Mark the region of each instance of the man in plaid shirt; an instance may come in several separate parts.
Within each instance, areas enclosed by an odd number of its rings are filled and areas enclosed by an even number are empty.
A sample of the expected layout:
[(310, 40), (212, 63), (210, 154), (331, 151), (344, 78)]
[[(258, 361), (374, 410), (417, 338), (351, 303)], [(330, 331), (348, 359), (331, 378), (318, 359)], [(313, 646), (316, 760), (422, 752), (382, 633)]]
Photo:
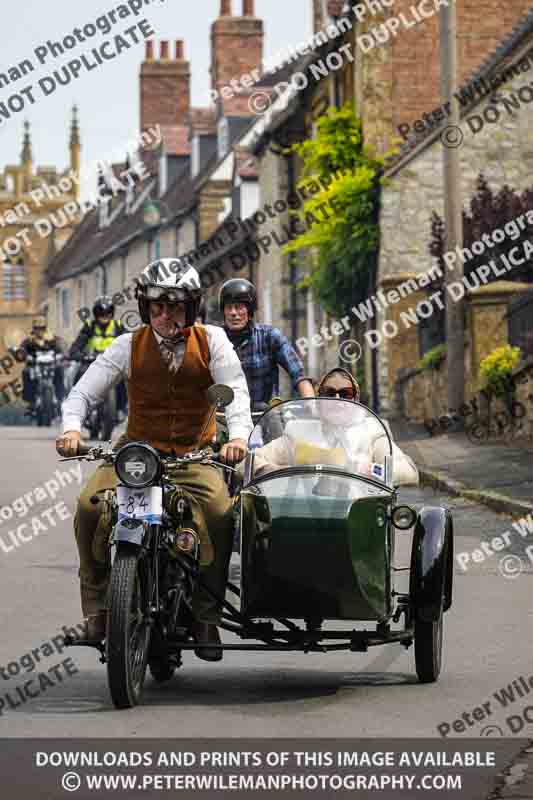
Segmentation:
[(304, 374), (303, 363), (286, 337), (276, 328), (269, 325), (255, 323), (253, 317), (257, 307), (257, 297), (255, 287), (245, 279), (235, 278), (224, 283), (219, 293), (219, 308), (224, 317), (224, 328), (238, 355), (247, 380), (252, 406), (270, 402), (271, 398), (279, 394), (279, 365), (290, 375), (293, 386), (301, 397), (315, 397), (312, 383)]

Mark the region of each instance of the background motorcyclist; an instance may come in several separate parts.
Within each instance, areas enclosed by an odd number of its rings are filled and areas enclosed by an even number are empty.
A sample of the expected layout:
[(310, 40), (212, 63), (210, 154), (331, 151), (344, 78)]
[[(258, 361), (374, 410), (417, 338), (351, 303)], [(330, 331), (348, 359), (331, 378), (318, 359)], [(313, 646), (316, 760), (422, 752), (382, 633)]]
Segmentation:
[[(21, 343), (20, 348), (33, 359), (39, 353), (52, 352), (62, 356), (63, 352), (59, 339), (48, 330), (46, 320), (42, 315), (33, 320), (31, 334)], [(36, 382), (32, 377), (30, 368), (27, 364), (22, 372), (23, 384), (23, 400), (29, 404), (32, 413), (35, 402), (35, 392)], [(54, 371), (54, 386), (57, 400), (59, 405), (63, 402), (64, 394), (64, 372), (62, 363), (56, 363)]]
[[(84, 355), (92, 355), (97, 356), (106, 350), (115, 339), (127, 331), (121, 322), (114, 319), (115, 307), (110, 297), (102, 296), (96, 299), (92, 309), (94, 319), (90, 322), (85, 322), (76, 339), (70, 348), (68, 356), (72, 361), (81, 361)], [(117, 409), (125, 415), (127, 411), (127, 391), (123, 381), (116, 387), (117, 399)], [(74, 380), (77, 382), (85, 370), (81, 365)]]
[(280, 365), (289, 375), (293, 385), (301, 397), (314, 397), (313, 383), (305, 376), (303, 363), (290, 343), (280, 330), (270, 325), (255, 323), (254, 316), (257, 306), (257, 295), (254, 285), (246, 279), (236, 278), (229, 280), (222, 285), (219, 295), (219, 308), (224, 317), (224, 328), (240, 359), (247, 380), (253, 409), (261, 404), (269, 403), (273, 396), (279, 396), (279, 369)]
[[(130, 408), (126, 434), (118, 442), (144, 441), (162, 453), (180, 455), (211, 444), (215, 431), (214, 421), (206, 425), (212, 411), (206, 390), (215, 383), (227, 384), (234, 390), (234, 401), (225, 409), (230, 439), (220, 450), (220, 459), (230, 464), (239, 462), (246, 454), (248, 437), (252, 429), (249, 395), (241, 365), (224, 331), (216, 326), (195, 324), (202, 291), (198, 272), (185, 261), (164, 259), (146, 267), (136, 291), (143, 327), (119, 337), (99, 356), (72, 390), (63, 407), (63, 432), (55, 444), (59, 453), (68, 457), (77, 454), (81, 425), (89, 406), (98, 402), (122, 379), (127, 379)], [(202, 574), (209, 587), (220, 597), (224, 596), (232, 544), (233, 508), (221, 471), (207, 465), (191, 464), (175, 479), (190, 498), (193, 523), (199, 532)], [(91, 501), (92, 496), (117, 484), (113, 467), (103, 466), (92, 476), (80, 495), (74, 526), (80, 557), (80, 577), (82, 608), (87, 621), (87, 638), (99, 641), (105, 636), (106, 594), (111, 564), (102, 564), (95, 559), (93, 544), (101, 512)], [(196, 654), (205, 660), (216, 661), (223, 657), (218, 630), (221, 608), (208, 592), (199, 588), (193, 597), (194, 637), (198, 643), (213, 645), (197, 649)]]

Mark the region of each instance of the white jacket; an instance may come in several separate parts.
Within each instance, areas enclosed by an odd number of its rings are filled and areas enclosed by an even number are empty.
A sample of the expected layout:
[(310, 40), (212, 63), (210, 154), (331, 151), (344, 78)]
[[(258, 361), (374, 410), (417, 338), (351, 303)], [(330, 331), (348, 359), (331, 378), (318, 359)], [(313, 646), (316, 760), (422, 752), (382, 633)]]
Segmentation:
[[(264, 446), (255, 450), (255, 471), (279, 468), (290, 465), (306, 463), (334, 464), (340, 466), (347, 466), (351, 464), (354, 471), (372, 475), (372, 465), (384, 467), (384, 456), (390, 453), (389, 443), (381, 425), (376, 419), (369, 417), (361, 424), (348, 428), (325, 426), (323, 422), (317, 419), (292, 421), (287, 424), (283, 435)], [(393, 485), (419, 485), (419, 474), (416, 465), (392, 440), (392, 435), (389, 424), (384, 422), (392, 442), (393, 476)]]

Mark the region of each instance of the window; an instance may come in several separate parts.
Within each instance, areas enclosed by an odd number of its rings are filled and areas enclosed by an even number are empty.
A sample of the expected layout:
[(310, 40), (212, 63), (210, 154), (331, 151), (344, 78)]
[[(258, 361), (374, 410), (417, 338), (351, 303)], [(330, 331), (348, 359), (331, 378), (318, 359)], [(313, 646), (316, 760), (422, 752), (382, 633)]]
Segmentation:
[(3, 296), (5, 300), (13, 301), (22, 299), (25, 300), (27, 296), (26, 287), (26, 272), (24, 262), (21, 258), (17, 263), (13, 264), (9, 261), (4, 261), (2, 267), (2, 278)]
[(191, 154), (191, 177), (193, 178), (199, 173), (200, 169), (200, 138), (198, 134), (193, 137), (192, 143)]
[(61, 302), (61, 288), (56, 288), (55, 293), (55, 316), (56, 324), (59, 325), (61, 324), (60, 318)]
[(71, 314), (70, 293), (70, 289), (61, 289), (61, 305), (62, 327), (65, 328), (69, 328), (71, 323)]
[(19, 259), (14, 268), (14, 274), (13, 289), (14, 299), (26, 299), (26, 272), (23, 259)]
[(228, 121), (226, 117), (222, 117), (219, 121), (218, 126), (218, 156), (221, 160), (228, 153), (230, 144), (230, 134)]
[(106, 294), (106, 276), (104, 268), (100, 266), (95, 269), (94, 275), (94, 297), (96, 298), (102, 295)]
[(8, 261), (4, 261), (2, 268), (2, 274), (3, 296), (5, 300), (12, 300), (13, 298), (12, 294), (13, 284), (13, 265)]

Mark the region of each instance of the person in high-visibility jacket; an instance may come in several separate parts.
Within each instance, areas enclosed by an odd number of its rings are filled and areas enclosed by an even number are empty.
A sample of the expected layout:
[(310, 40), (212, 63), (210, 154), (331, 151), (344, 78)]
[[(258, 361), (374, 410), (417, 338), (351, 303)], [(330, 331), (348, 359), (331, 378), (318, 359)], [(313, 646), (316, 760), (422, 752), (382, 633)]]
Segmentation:
[[(94, 319), (90, 322), (85, 322), (75, 341), (71, 346), (68, 356), (71, 360), (81, 361), (83, 356), (92, 354), (96, 357), (106, 350), (118, 336), (125, 334), (126, 330), (120, 321), (114, 319), (114, 305), (110, 297), (102, 296), (95, 300), (92, 311)], [(127, 395), (125, 386), (122, 381), (117, 387), (117, 408), (126, 414), (127, 402)], [(76, 383), (86, 369), (82, 367), (75, 378)]]

